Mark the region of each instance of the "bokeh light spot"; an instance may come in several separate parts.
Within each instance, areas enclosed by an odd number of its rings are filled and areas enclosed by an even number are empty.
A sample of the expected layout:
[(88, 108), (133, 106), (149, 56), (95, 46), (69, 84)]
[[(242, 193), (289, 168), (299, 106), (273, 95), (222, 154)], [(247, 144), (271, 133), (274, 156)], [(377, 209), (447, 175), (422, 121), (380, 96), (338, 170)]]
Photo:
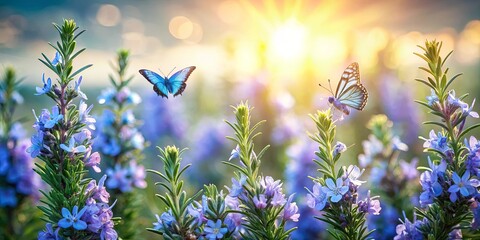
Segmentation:
[(170, 20), (169, 27), (169, 31), (175, 38), (185, 40), (183, 39), (188, 39), (193, 34), (194, 30), (194, 23), (188, 18), (184, 16), (176, 16)]
[(221, 20), (226, 23), (232, 24), (236, 22), (240, 19), (241, 15), (241, 6), (238, 2), (231, 0), (226, 0), (228, 1), (224, 1), (218, 5), (217, 12), (218, 15)]
[(121, 13), (119, 9), (115, 6), (110, 4), (104, 4), (103, 6), (102, 4), (98, 10), (96, 18), (98, 23), (103, 26), (108, 27), (112, 27), (117, 25), (120, 21), (121, 17)]

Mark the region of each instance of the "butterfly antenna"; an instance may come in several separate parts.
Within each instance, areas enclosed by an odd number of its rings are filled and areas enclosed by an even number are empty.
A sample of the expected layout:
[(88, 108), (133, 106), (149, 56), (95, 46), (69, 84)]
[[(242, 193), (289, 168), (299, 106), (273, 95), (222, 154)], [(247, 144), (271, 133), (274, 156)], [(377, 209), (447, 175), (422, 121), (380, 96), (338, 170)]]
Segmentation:
[(328, 80), (330, 91), (331, 94), (334, 95), (333, 92), (331, 84), (331, 80), (329, 78)]
[(332, 91), (330, 83), (330, 79), (328, 80), (330, 88), (331, 89), (327, 88), (321, 84), (318, 85), (323, 88), (329, 92), (333, 95), (333, 91)]
[(170, 74), (174, 71), (176, 67), (174, 67), (169, 73), (167, 76), (167, 77), (171, 75)]
[(161, 69), (158, 69), (160, 73), (162, 73), (163, 76), (167, 77), (163, 72)]

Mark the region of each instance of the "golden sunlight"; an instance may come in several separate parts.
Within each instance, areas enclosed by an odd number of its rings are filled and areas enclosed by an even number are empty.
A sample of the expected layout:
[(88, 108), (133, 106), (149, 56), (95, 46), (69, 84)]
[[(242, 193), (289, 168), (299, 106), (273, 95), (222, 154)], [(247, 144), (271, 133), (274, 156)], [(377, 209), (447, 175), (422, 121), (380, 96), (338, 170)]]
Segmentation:
[(270, 40), (269, 48), (268, 50), (270, 55), (275, 58), (279, 58), (282, 60), (288, 60), (293, 61), (297, 60), (305, 55), (305, 51), (307, 32), (306, 28), (294, 19), (290, 19), (283, 24), (279, 26), (271, 33)]

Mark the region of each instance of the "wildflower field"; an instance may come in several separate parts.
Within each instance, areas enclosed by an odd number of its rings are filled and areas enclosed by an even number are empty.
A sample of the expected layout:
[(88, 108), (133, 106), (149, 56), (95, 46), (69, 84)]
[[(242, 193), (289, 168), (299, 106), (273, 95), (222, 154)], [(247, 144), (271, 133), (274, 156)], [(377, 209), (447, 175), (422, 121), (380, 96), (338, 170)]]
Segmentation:
[(424, 239), (480, 239), (480, 125), (477, 99), (480, 95), (480, 2), (436, 0), (414, 1), (341, 1), (281, 0), (83, 1), (13, 1), (0, 4), (0, 239), (189, 239), (250, 239), (254, 240), (369, 239), (417, 240)]

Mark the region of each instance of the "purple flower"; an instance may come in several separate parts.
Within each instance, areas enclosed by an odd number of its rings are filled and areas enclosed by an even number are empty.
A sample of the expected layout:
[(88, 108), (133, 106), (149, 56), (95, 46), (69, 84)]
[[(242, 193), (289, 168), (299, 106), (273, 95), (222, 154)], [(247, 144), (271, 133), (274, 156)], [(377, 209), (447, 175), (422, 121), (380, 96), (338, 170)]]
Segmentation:
[(300, 215), (298, 212), (298, 207), (295, 202), (292, 202), (294, 194), (293, 196), (293, 194), (288, 198), (287, 202), (284, 207), (283, 218), (285, 220), (291, 220), (295, 222), (298, 222)]
[(276, 191), (272, 198), (270, 204), (275, 207), (282, 206), (286, 203), (285, 195), (279, 191), (277, 193)]
[(265, 176), (267, 177), (262, 177), (260, 181), (261, 186), (265, 189), (265, 196), (269, 198), (273, 196), (277, 193), (282, 191), (282, 184), (280, 180), (275, 181), (271, 176)]
[(98, 173), (102, 171), (98, 165), (100, 164), (101, 160), (100, 154), (97, 152), (90, 154), (91, 150), (89, 146), (89, 149), (85, 155), (84, 162), (86, 167), (92, 167), (93, 170)]
[(75, 88), (74, 88), (76, 93), (83, 99), (86, 100), (88, 100), (87, 96), (86, 95), (86, 94), (81, 91), (80, 87), (82, 80), (83, 77), (81, 75), (78, 80), (79, 81), (75, 81)]
[(477, 230), (479, 229), (480, 225), (480, 204), (476, 199), (470, 206), (470, 208), (473, 213), (473, 219), (471, 225), (472, 229)]
[(84, 143), (85, 140), (90, 140), (92, 136), (92, 134), (89, 129), (83, 128), (80, 132), (73, 135), (73, 137), (77, 143), (81, 144)]
[(43, 141), (44, 133), (41, 131), (40, 131), (33, 135), (32, 134), (31, 141), (32, 145), (26, 150), (28, 154), (29, 152), (32, 158), (33, 158), (37, 157), (40, 153), (44, 146)]
[(87, 227), (87, 223), (81, 220), (80, 219), (87, 209), (86, 207), (82, 208), (79, 213), (78, 210), (78, 206), (74, 206), (72, 211), (70, 214), (70, 211), (66, 208), (62, 208), (62, 214), (63, 218), (58, 222), (58, 226), (62, 228), (68, 228), (72, 226), (73, 226), (74, 229), (79, 230), (85, 230)]
[(245, 175), (241, 175), (240, 179), (238, 180), (234, 178), (232, 178), (232, 187), (230, 190), (230, 194), (228, 194), (232, 197), (238, 197), (243, 191), (243, 186), (246, 182), (247, 178)]
[(342, 178), (338, 178), (336, 181), (336, 185), (331, 178), (328, 178), (325, 183), (326, 183), (327, 189), (325, 189), (328, 196), (330, 196), (330, 200), (335, 203), (340, 201), (345, 193), (347, 193), (348, 189), (348, 186), (345, 186), (344, 187)]
[(210, 240), (221, 239), (223, 238), (224, 234), (226, 234), (228, 232), (227, 228), (222, 228), (222, 222), (219, 218), (216, 222), (211, 221), (213, 220), (209, 220), (207, 221), (207, 225), (204, 229), (204, 230), (206, 234), (206, 238)]
[(470, 174), (475, 176), (480, 177), (480, 144), (478, 140), (473, 136), (471, 136), (468, 142), (465, 138), (465, 144), (467, 147), (469, 151), (469, 153), (466, 158), (465, 163), (467, 169), (470, 173)]
[(267, 204), (267, 200), (265, 196), (265, 194), (260, 194), (253, 197), (253, 201), (256, 208), (261, 209), (262, 209), (266, 208)]
[(452, 177), (454, 184), (449, 187), (448, 192), (450, 192), (450, 200), (455, 203), (458, 197), (457, 192), (460, 192), (462, 196), (467, 197), (469, 197), (476, 193), (476, 189), (479, 185), (479, 183), (477, 179), (470, 179), (470, 174), (467, 170), (460, 179), (460, 176), (455, 172), (453, 172)]
[(382, 209), (380, 205), (380, 201), (375, 197), (371, 198), (370, 195), (370, 191), (369, 189), (367, 196), (367, 197), (364, 201), (360, 201), (358, 205), (359, 205), (360, 212), (361, 211), (369, 214), (378, 215), (380, 214), (380, 210)]
[(69, 141), (69, 145), (68, 146), (62, 143), (60, 146), (61, 148), (67, 152), (74, 153), (79, 153), (86, 152), (87, 149), (86, 148), (84, 145), (80, 145), (75, 147), (75, 140), (72, 136)]
[(333, 153), (333, 157), (335, 157), (339, 154), (345, 152), (347, 149), (346, 145), (341, 142), (337, 141), (337, 142), (334, 147)]
[(455, 108), (460, 108), (463, 114), (466, 114), (474, 118), (479, 118), (479, 116), (477, 112), (472, 111), (475, 101), (475, 99), (473, 100), (471, 108), (467, 103), (466, 103), (462, 101), (458, 98), (455, 98), (455, 91), (453, 90), (452, 89), (449, 93), (447, 100), (449, 104)]
[(34, 114), (36, 119), (36, 123), (34, 124), (34, 128), (38, 131), (45, 129), (49, 129), (54, 127), (62, 118), (63, 120), (63, 115), (59, 113), (59, 109), (57, 105), (56, 105), (52, 107), (52, 115), (47, 109), (43, 109), (42, 112), (39, 117), (36, 116), (34, 111)]
[(408, 150), (408, 146), (400, 140), (398, 136), (394, 136), (391, 140), (392, 148), (393, 150), (406, 151)]
[(409, 163), (401, 159), (399, 163), (402, 170), (403, 176), (405, 176), (405, 179), (408, 180), (412, 180), (418, 177), (418, 173), (419, 175), (417, 168), (418, 159), (416, 158), (415, 158)]
[(36, 91), (35, 95), (42, 95), (47, 93), (50, 92), (52, 86), (52, 82), (51, 78), (48, 78), (46, 83), (45, 81), (44, 75), (44, 73), (42, 76), (43, 85), (44, 83), (43, 88), (37, 87), (36, 86)]
[[(204, 215), (205, 209), (200, 203), (196, 202), (194, 202), (187, 207), (188, 214), (194, 218), (194, 220), (195, 224), (199, 225), (203, 224), (206, 220), (205, 216)], [(194, 205), (197, 205), (197, 207), (194, 207)]]
[(159, 215), (157, 214), (155, 214), (155, 216), (157, 220), (157, 222), (154, 222), (153, 225), (153, 229), (157, 230), (158, 231), (162, 231), (164, 229), (162, 220), (161, 219)]
[(119, 189), (123, 192), (127, 192), (131, 191), (131, 185), (127, 175), (127, 169), (122, 168), (120, 164), (116, 164), (114, 168), (112, 169), (110, 168), (106, 170), (106, 174), (108, 175), (108, 179), (106, 182), (106, 186), (110, 189)]
[(419, 228), (423, 223), (422, 221), (418, 220), (416, 220), (416, 216), (414, 216), (414, 220), (413, 223), (409, 221), (406, 217), (404, 212), (405, 221), (401, 224), (397, 225), (396, 230), (397, 235), (394, 238), (394, 240), (422, 240), (424, 239), (422, 234), (419, 230)]
[(58, 229), (54, 230), (51, 223), (47, 223), (46, 226), (46, 230), (44, 231), (40, 231), (38, 234), (38, 240), (59, 240), (62, 238), (59, 236), (59, 232), (60, 228), (56, 228)]
[(306, 190), (310, 193), (307, 196), (307, 205), (311, 208), (313, 208), (319, 211), (323, 210), (325, 207), (329, 196), (327, 194), (328, 189), (324, 187), (322, 187), (319, 183), (315, 183), (313, 187), (313, 192), (308, 189)]
[(78, 107), (80, 122), (86, 124), (89, 129), (95, 130), (95, 125), (94, 125), (96, 122), (95, 118), (91, 117), (89, 114), (92, 108), (93, 108), (93, 104), (88, 107), (87, 108), (87, 104), (82, 101), (80, 101), (79, 108)]
[(86, 194), (90, 194), (90, 198), (89, 196), (90, 201), (88, 202), (95, 202), (95, 200), (98, 200), (104, 203), (108, 203), (110, 195), (109, 194), (104, 186), (105, 181), (107, 177), (107, 175), (103, 175), (101, 179), (99, 180), (98, 185), (97, 185), (95, 180), (91, 180), (87, 186), (86, 189)]
[(354, 165), (349, 165), (347, 169), (346, 170), (344, 166), (344, 177), (346, 180), (347, 178), (349, 182), (356, 186), (360, 186), (362, 184), (366, 182), (367, 181), (362, 181), (357, 179), (362, 175), (365, 170), (366, 169), (359, 170), (361, 169)]

